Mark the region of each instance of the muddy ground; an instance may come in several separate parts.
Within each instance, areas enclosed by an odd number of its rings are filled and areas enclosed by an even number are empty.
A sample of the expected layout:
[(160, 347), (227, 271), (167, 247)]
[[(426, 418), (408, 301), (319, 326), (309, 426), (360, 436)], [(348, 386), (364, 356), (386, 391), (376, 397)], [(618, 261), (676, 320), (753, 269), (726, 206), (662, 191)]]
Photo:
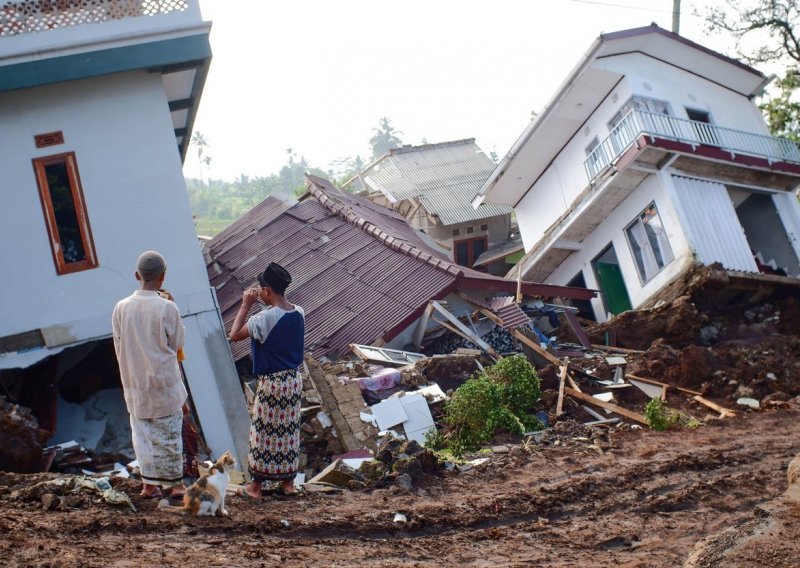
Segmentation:
[[(57, 474), (0, 474), (0, 565), (5, 566), (481, 566), (567, 566), (680, 567), (694, 553), (692, 567), (737, 566), (800, 567), (800, 504), (781, 501), (787, 488), (787, 465), (800, 451), (800, 287), (755, 288), (714, 267), (694, 270), (652, 309), (628, 312), (606, 324), (587, 329), (593, 343), (613, 338), (618, 345), (643, 351), (626, 354), (627, 372), (695, 390), (716, 403), (736, 410), (736, 417), (720, 420), (709, 408), (671, 389), (666, 403), (703, 423), (700, 427), (661, 433), (629, 425), (589, 428), (577, 423), (589, 419), (577, 402), (567, 398), (563, 417), (539, 444), (503, 437), (504, 451), (484, 455), (489, 461), (464, 473), (444, 472), (408, 492), (398, 486), (289, 497), (271, 494), (258, 503), (237, 495), (228, 499), (229, 518), (188, 518), (156, 509), (156, 502), (138, 497), (139, 483), (123, 479), (114, 486), (130, 495), (138, 511), (126, 514), (88, 495), (44, 499), (57, 509), (45, 511), (40, 497), (14, 498), (18, 491)], [(580, 386), (588, 392), (599, 390), (591, 377), (610, 378), (614, 373), (601, 354), (570, 359)], [(552, 416), (558, 385), (556, 367), (539, 370), (545, 394), (540, 408)], [(633, 387), (616, 392), (618, 404), (640, 413), (648, 398)], [(755, 412), (736, 404), (740, 397), (756, 398), (764, 409)], [(407, 517), (404, 523), (392, 522), (398, 512)]]
[[(487, 463), (463, 474), (448, 474), (408, 493), (396, 487), (329, 494), (304, 494), (296, 497), (268, 496), (259, 503), (235, 495), (228, 500), (229, 518), (188, 518), (157, 510), (156, 503), (138, 498), (136, 482), (126, 481), (117, 487), (131, 493), (138, 512), (124, 513), (86, 497), (77, 509), (43, 511), (41, 502), (12, 499), (12, 491), (54, 474), (0, 474), (0, 557), (5, 566), (270, 566), (274, 565), (307, 566), (450, 566), (462, 564), (481, 566), (681, 566), (701, 538), (754, 519), (754, 507), (786, 491), (786, 465), (800, 450), (800, 401), (795, 398), (786, 409), (743, 413), (735, 419), (713, 421), (697, 429), (662, 433), (627, 427), (610, 432), (601, 445), (585, 436), (573, 436), (567, 429), (549, 445), (510, 445), (508, 452), (493, 454)], [(783, 555), (762, 559), (772, 567), (797, 566), (797, 556)], [(403, 525), (392, 521), (398, 511), (409, 519)]]

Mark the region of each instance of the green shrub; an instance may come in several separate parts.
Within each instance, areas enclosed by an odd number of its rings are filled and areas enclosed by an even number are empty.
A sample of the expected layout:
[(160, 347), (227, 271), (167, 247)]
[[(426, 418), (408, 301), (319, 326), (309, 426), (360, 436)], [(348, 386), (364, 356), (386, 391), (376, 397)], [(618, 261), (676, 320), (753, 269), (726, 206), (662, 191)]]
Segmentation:
[(521, 354), (503, 359), (483, 372), (469, 379), (457, 389), (444, 409), (444, 422), (449, 428), (447, 440), (450, 449), (457, 455), (477, 448), (490, 439), (499, 428), (517, 434), (542, 428), (542, 424), (531, 412), (541, 393), (540, 382), (535, 370)]
[(676, 426), (680, 419), (680, 413), (667, 407), (663, 401), (657, 397), (653, 397), (647, 404), (644, 411), (644, 415), (647, 422), (651, 429), (658, 431), (666, 431)]

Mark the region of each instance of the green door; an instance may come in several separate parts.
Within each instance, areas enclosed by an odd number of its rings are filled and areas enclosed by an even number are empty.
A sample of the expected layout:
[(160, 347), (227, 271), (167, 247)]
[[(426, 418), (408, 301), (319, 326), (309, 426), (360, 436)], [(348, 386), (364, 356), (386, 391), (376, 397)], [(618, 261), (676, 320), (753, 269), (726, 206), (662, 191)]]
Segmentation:
[(600, 282), (601, 289), (606, 300), (608, 310), (614, 315), (633, 309), (627, 291), (621, 271), (618, 264), (609, 263), (598, 261), (595, 264), (596, 271)]

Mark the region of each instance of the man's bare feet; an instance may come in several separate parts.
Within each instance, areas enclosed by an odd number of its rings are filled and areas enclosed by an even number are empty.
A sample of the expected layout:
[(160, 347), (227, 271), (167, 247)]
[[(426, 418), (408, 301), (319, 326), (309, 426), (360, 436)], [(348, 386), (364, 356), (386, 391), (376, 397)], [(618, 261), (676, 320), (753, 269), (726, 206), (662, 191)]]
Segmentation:
[(140, 496), (144, 498), (161, 498), (161, 493), (159, 487), (156, 485), (145, 483), (143, 483), (141, 493), (140, 491)]
[(244, 493), (248, 496), (254, 499), (260, 500), (262, 496), (262, 485), (260, 481), (253, 481), (244, 485)]
[(298, 493), (294, 485), (294, 480), (286, 480), (281, 483), (281, 488), (284, 494), (289, 495)]

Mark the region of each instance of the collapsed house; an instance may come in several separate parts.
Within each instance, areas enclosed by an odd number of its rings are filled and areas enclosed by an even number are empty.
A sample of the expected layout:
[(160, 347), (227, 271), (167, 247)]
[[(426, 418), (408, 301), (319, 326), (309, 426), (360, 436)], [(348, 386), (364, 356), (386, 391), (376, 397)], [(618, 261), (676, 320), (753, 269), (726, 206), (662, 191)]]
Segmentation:
[(111, 338), (111, 314), (116, 302), (138, 288), (134, 275), (136, 259), (143, 250), (157, 249), (169, 262), (166, 284), (176, 299), (187, 331), (183, 366), (194, 405), (212, 451), (218, 455), (232, 448), (241, 460), (246, 455), (248, 415), (195, 232), (181, 168), (211, 57), (209, 39), (210, 23), (203, 21), (197, 0), (123, 2), (112, 0), (3, 3), (0, 7), (0, 165), (4, 174), (0, 229), (6, 247), (3, 258), (7, 273), (0, 287), (0, 394), (32, 409), (39, 425), (61, 442), (82, 435), (91, 450), (105, 438), (103, 449), (121, 451), (131, 441)]
[[(360, 191), (370, 200), (399, 213), (415, 228), (424, 232), (452, 251), (450, 257), (456, 264), (472, 268), (483, 254), (507, 243), (512, 229), (511, 207), (487, 202), (476, 209), (471, 206), (471, 199), (492, 172), (496, 166), (475, 143), (474, 138), (455, 141), (414, 146), (408, 145), (391, 150), (368, 165), (343, 184), (343, 188)], [(484, 263), (487, 270), (494, 274), (504, 274), (508, 271), (504, 254)]]
[(686, 272), (696, 260), (706, 265), (718, 262), (740, 282), (747, 281), (753, 292), (764, 286), (782, 286), (800, 275), (800, 245), (796, 237), (800, 229), (800, 209), (794, 192), (800, 183), (800, 147), (796, 142), (771, 136), (754, 99), (769, 81), (761, 72), (654, 25), (601, 35), (486, 182), (473, 203), (496, 202), (514, 207), (527, 253), (508, 274), (560, 285), (584, 286), (602, 291), (585, 312), (598, 321), (637, 307), (653, 305), (663, 288)]
[[(307, 191), (294, 206), (270, 196), (207, 243), (204, 249), (210, 279), (216, 290), (225, 326), (233, 325), (243, 291), (254, 285), (256, 276), (272, 261), (284, 265), (294, 278), (287, 294), (288, 300), (305, 308), (307, 358), (303, 398), (304, 425), (301, 436), (301, 466), (308, 476), (319, 471), (333, 455), (374, 448), (378, 429), (362, 420), (372, 388), (380, 389), (385, 397), (394, 386), (415, 389), (426, 382), (413, 364), (425, 356), (392, 349), (418, 348), (426, 341), (443, 341), (442, 332), (457, 342), (442, 344), (446, 354), (462, 342), (494, 354), (498, 353), (484, 333), (502, 319), (521, 342), (539, 344), (514, 328), (531, 322), (513, 298), (517, 291), (529, 301), (545, 299), (589, 300), (596, 292), (579, 288), (560, 287), (512, 281), (454, 264), (429, 236), (413, 228), (401, 215), (359, 196), (338, 189), (325, 179), (308, 175)], [(404, 400), (409, 416), (394, 403), (409, 438), (419, 441), (432, 424), (423, 395), (416, 394)], [(237, 342), (230, 345), (247, 393), (251, 376), (250, 343)], [(460, 375), (462, 383), (475, 369), (475, 355), (462, 357), (467, 370)], [(476, 323), (471, 316), (481, 310), (485, 321)], [(362, 360), (361, 364), (346, 360), (353, 352)], [(389, 426), (376, 411), (381, 430)], [(442, 389), (459, 386), (442, 382)], [(251, 315), (262, 308), (254, 305)]]
[[(284, 265), (294, 278), (288, 293), (290, 301), (304, 307), (306, 318), (306, 350), (315, 358), (342, 356), (348, 352), (350, 343), (400, 348), (419, 345), (429, 326), (433, 328), (431, 300), (440, 300), (439, 307), (461, 317), (468, 308), (464, 296), (483, 303), (496, 294), (514, 295), (519, 287), (522, 294), (529, 297), (589, 300), (595, 292), (584, 289), (514, 281), (471, 270), (450, 261), (425, 234), (416, 230), (400, 215), (359, 196), (339, 190), (324, 179), (308, 175), (307, 192), (296, 205), (289, 207), (271, 196), (210, 241), (205, 248), (209, 278), (215, 287), (225, 325), (230, 326), (234, 319), (244, 290), (252, 286), (257, 275), (272, 261)], [(234, 359), (238, 361), (250, 356), (247, 342), (232, 344)]]

